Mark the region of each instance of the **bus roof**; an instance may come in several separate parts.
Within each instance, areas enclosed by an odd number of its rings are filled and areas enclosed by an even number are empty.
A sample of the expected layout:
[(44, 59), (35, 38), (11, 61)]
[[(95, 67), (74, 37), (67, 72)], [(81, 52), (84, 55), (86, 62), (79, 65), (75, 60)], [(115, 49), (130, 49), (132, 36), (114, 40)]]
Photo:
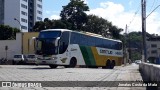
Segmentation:
[(51, 31), (63, 31), (61, 32), (66, 31), (70, 31), (72, 30), (64, 29), (45, 29), (47, 30), (43, 30), (40, 32)]
[(69, 30), (67, 29), (45, 29), (47, 30), (43, 30), (40, 32), (51, 31), (62, 31), (62, 32), (64, 31), (68, 31), (77, 33), (86, 35), (100, 38), (114, 41), (121, 42), (123, 41), (120, 40), (112, 39), (104, 37), (101, 35), (93, 33), (82, 31), (81, 32)]
[(108, 38), (104, 37), (101, 35), (93, 33), (82, 31), (83, 32), (71, 31), (74, 32), (86, 35), (96, 37), (98, 38), (110, 40), (118, 42), (122, 42), (123, 41), (119, 40)]

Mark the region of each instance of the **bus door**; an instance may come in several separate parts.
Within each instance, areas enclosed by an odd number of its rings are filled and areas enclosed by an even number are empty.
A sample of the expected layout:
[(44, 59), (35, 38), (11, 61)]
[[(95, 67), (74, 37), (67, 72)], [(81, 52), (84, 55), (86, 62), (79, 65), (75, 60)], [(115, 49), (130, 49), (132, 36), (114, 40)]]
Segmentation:
[(68, 49), (69, 41), (69, 37), (70, 33), (66, 31), (67, 32), (63, 32), (60, 38), (59, 43), (59, 54), (61, 54), (61, 59), (63, 59), (67, 60), (69, 57), (69, 53), (67, 49)]

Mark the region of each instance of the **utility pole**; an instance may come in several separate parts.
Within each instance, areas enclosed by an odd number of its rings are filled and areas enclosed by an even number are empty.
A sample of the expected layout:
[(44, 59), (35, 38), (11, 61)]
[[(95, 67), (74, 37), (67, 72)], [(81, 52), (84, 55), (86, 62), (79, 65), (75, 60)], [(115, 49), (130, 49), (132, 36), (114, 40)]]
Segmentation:
[(145, 62), (146, 62), (147, 58), (147, 54), (146, 41), (146, 0), (141, 0), (142, 12), (142, 35), (143, 39), (142, 50), (142, 61)]
[(130, 34), (128, 34), (129, 42), (128, 53), (129, 53), (128, 56), (129, 54), (128, 58), (128, 62), (130, 62), (131, 58), (131, 50), (132, 52), (131, 47), (131, 43)]
[(6, 61), (7, 59), (7, 54), (8, 46), (5, 46), (6, 56)]
[(124, 42), (125, 40), (124, 45), (124, 65), (126, 65), (127, 61), (127, 51), (126, 46), (127, 42), (126, 44), (127, 40), (126, 41), (127, 33), (127, 26), (126, 24), (125, 33), (125, 38)]
[(18, 22), (20, 26), (20, 31), (21, 29), (20, 33), (21, 31), (21, 38), (22, 36), (21, 40), (22, 38), (21, 43), (21, 52), (23, 55), (23, 36), (22, 25), (18, 19), (14, 18), (14, 20)]

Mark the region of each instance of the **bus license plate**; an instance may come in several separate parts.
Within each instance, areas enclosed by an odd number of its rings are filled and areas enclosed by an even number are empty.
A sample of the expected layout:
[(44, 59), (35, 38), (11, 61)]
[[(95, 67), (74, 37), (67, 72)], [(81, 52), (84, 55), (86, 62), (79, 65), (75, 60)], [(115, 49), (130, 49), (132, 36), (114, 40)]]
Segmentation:
[(46, 63), (46, 61), (42, 61), (42, 63)]

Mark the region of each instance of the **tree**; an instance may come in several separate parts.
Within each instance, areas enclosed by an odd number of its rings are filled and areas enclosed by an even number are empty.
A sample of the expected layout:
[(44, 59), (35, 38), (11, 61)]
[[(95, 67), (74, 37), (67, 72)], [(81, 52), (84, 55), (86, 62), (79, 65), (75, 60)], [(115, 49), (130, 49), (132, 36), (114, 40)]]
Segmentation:
[(127, 34), (127, 40), (126, 38), (127, 43), (127, 47), (138, 48), (140, 50), (142, 47), (142, 33), (140, 32), (129, 32), (131, 33)]
[(33, 28), (33, 32), (40, 32), (40, 31), (45, 29), (45, 23), (43, 21), (39, 21), (37, 22), (36, 22)]
[(117, 27), (112, 25), (112, 23), (101, 17), (100, 17), (93, 15), (88, 15), (84, 12), (89, 10), (89, 8), (85, 3), (84, 5), (84, 1), (80, 0), (70, 0), (70, 1), (67, 6), (63, 6), (63, 8), (60, 14), (61, 18), (60, 20), (50, 20), (47, 18), (45, 18), (43, 22), (37, 22), (34, 27), (34, 31), (38, 31), (38, 32), (45, 29), (56, 29), (60, 28), (63, 29), (67, 29), (81, 31), (85, 31), (94, 33), (99, 34), (105, 37), (107, 37), (110, 33), (112, 37), (118, 39), (120, 39), (120, 32), (124, 29), (121, 29)]
[[(130, 54), (129, 55), (131, 56), (129, 56), (132, 61), (141, 59), (142, 44), (142, 33), (140, 32), (131, 32), (127, 34), (126, 37), (126, 43), (125, 43), (127, 48), (129, 48), (128, 51)], [(125, 38), (124, 36), (122, 41), (124, 41), (124, 37)]]
[(13, 28), (7, 25), (0, 25), (0, 40), (11, 40), (16, 39), (16, 33), (19, 32), (20, 32), (20, 30), (16, 28)]
[(89, 8), (85, 3), (84, 5), (84, 1), (80, 0), (69, 0), (71, 1), (67, 4), (69, 5), (63, 6), (63, 9), (60, 14), (61, 18), (62, 21), (66, 21), (70, 23), (71, 23), (72, 27), (71, 28), (72, 30), (76, 30), (80, 31), (82, 27), (86, 24), (88, 20), (87, 19), (87, 14), (84, 12), (89, 10)]
[(69, 22), (60, 20), (51, 20), (47, 18), (45, 18), (44, 21), (40, 21), (36, 22), (34, 28), (33, 26), (33, 31), (36, 32), (40, 32), (41, 30), (50, 29), (71, 29), (71, 24)]
[(71, 29), (71, 24), (68, 22), (60, 20), (53, 20), (53, 27), (51, 28), (56, 29)]
[(84, 26), (82, 30), (85, 31), (94, 33), (102, 35), (102, 36), (107, 37), (110, 33), (112, 37), (118, 39), (120, 39), (120, 32), (124, 30), (123, 29), (117, 28), (118, 27), (112, 25), (112, 23), (105, 19), (104, 18), (93, 15), (88, 15), (88, 21), (85, 26)]
[(120, 39), (120, 32), (122, 32), (124, 30), (115, 26), (113, 26), (111, 25), (109, 29), (109, 31), (113, 37), (113, 38), (118, 39)]
[(110, 22), (109, 22), (106, 20), (102, 18), (97, 17), (99, 16), (92, 15), (88, 15), (88, 21), (85, 26), (84, 26), (82, 30), (85, 31), (94, 33), (103, 35), (104, 36), (108, 33), (109, 27)]

